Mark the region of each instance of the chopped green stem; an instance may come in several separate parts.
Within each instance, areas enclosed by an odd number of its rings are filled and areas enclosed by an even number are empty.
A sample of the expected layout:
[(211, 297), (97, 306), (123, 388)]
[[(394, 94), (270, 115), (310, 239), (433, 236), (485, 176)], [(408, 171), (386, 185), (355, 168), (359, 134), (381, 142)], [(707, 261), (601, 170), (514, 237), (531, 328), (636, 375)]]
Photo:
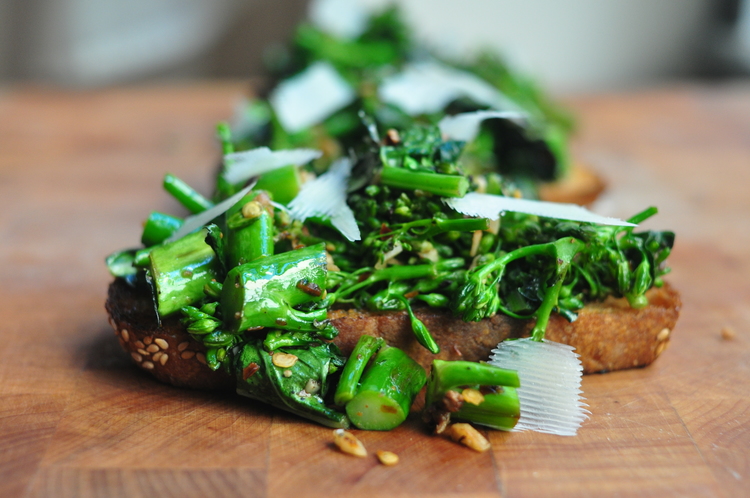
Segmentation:
[(485, 218), (475, 218), (447, 219), (437, 218), (435, 221), (435, 226), (422, 235), (425, 237), (430, 237), (437, 234), (452, 231), (460, 231), (473, 232), (479, 230), (489, 230), (489, 219)]
[(135, 259), (136, 251), (132, 250), (122, 250), (124, 251), (119, 251), (110, 255), (106, 258), (106, 263), (111, 275), (115, 277), (126, 277), (135, 275), (137, 271), (134, 265)]
[(390, 430), (401, 424), (406, 418), (416, 395), (426, 383), (426, 374), (423, 368), (400, 349), (386, 346), (380, 349), (372, 363), (363, 374), (358, 392), (346, 405), (346, 411), (352, 423), (358, 428), (368, 430)]
[(199, 193), (183, 181), (172, 174), (166, 174), (164, 178), (163, 185), (164, 189), (168, 192), (189, 211), (193, 214), (197, 214), (203, 212), (214, 205)]
[(343, 368), (339, 382), (334, 397), (334, 403), (339, 406), (343, 406), (353, 398), (356, 394), (360, 379), (367, 365), (371, 358), (385, 343), (384, 339), (362, 334), (356, 345)]
[(267, 257), (233, 268), (228, 274), (222, 288), (221, 308), (224, 315), (224, 322), (227, 330), (233, 333), (240, 333), (246, 330), (263, 327), (314, 332), (328, 338), (334, 338), (336, 330), (327, 319), (326, 308), (320, 308), (307, 312), (299, 311), (293, 307), (322, 300), (322, 294), (318, 290), (326, 288), (327, 265), (325, 249), (323, 243), (301, 249), (290, 251)]
[(266, 336), (263, 342), (263, 346), (267, 351), (272, 352), (280, 348), (295, 347), (301, 347), (313, 345), (320, 345), (322, 341), (308, 332), (277, 330), (271, 330)]
[(520, 416), (520, 405), (515, 389), (521, 385), (516, 371), (499, 368), (489, 364), (472, 362), (433, 360), (432, 371), (427, 388), (425, 404), (427, 410), (440, 412), (446, 409), (441, 402), (448, 391), (460, 391), (465, 388), (473, 388), (481, 391), (488, 389), (495, 391), (484, 395), (484, 400), (477, 406), (464, 401), (457, 412), (452, 412), (450, 416), (504, 430), (508, 430), (514, 427)]
[(466, 420), (474, 423), (487, 426), (495, 429), (508, 431), (514, 428), (520, 417), (520, 402), (515, 387), (501, 387), (502, 392), (487, 394), (484, 395), (484, 400), (480, 405), (475, 405), (465, 402), (457, 412), (451, 414), (451, 418), (462, 420)]
[(634, 224), (639, 224), (658, 213), (658, 208), (651, 206), (643, 211), (631, 217), (627, 221)]
[(138, 267), (147, 267), (150, 263), (149, 255), (153, 247), (149, 247), (147, 248), (143, 248), (136, 251), (134, 255), (133, 264)]
[(207, 231), (203, 229), (170, 243), (154, 247), (149, 254), (149, 270), (153, 279), (156, 293), (157, 308), (160, 316), (164, 317), (184, 307), (202, 301), (205, 297), (204, 286), (217, 278), (220, 268), (215, 252), (205, 241)]
[(218, 122), (216, 129), (216, 133), (222, 147), (222, 152), (224, 155), (233, 153), (235, 150), (232, 140), (232, 135), (230, 127), (227, 122)]
[[(227, 264), (230, 268), (239, 265), (250, 262), (262, 257), (272, 255), (274, 250), (273, 241), (274, 230), (273, 217), (269, 210), (269, 197), (263, 192), (252, 191), (225, 213), (227, 227), (225, 244), (227, 257)], [(245, 215), (249, 210), (245, 206), (251, 204), (255, 209), (252, 215)]]
[(273, 200), (282, 204), (287, 204), (297, 196), (301, 187), (299, 176), (297, 169), (294, 165), (290, 165), (262, 174), (255, 187), (256, 190), (263, 190), (269, 192)]
[(373, 271), (367, 278), (349, 287), (346, 287), (332, 294), (333, 300), (331, 304), (337, 299), (342, 299), (351, 294), (365, 287), (381, 281), (394, 281), (432, 277), (436, 277), (441, 271), (449, 270), (463, 266), (464, 262), (463, 258), (453, 258), (440, 261), (436, 263), (417, 265), (396, 265)]
[(539, 307), (536, 313), (537, 321), (532, 331), (532, 339), (536, 341), (542, 341), (544, 336), (549, 317), (554, 308), (558, 303), (558, 297), (564, 283), (565, 277), (574, 257), (584, 245), (584, 244), (576, 239), (566, 237), (550, 244), (554, 249), (556, 260), (556, 272), (554, 285), (545, 290), (545, 295), (542, 303)]
[(396, 234), (405, 233), (411, 230), (423, 228), (424, 230), (416, 234), (421, 238), (428, 238), (438, 234), (453, 231), (460, 231), (473, 232), (477, 230), (487, 230), (489, 227), (489, 220), (485, 218), (463, 218), (455, 219), (433, 218), (429, 218), (401, 224), (393, 225), (389, 227), (391, 231), (377, 235), (380, 238), (385, 238), (392, 237)]
[(520, 381), (516, 371), (499, 368), (485, 363), (462, 361), (456, 361), (434, 360), (432, 366), (431, 381), (428, 392), (428, 396), (435, 397), (451, 389), (468, 386), (499, 386), (520, 387)]
[(381, 173), (381, 182), (385, 185), (410, 190), (421, 190), (445, 197), (461, 197), (465, 195), (469, 187), (469, 179), (463, 176), (414, 171), (403, 168), (390, 166), (384, 166)]
[(152, 212), (144, 224), (141, 241), (146, 247), (154, 246), (164, 241), (177, 231), (183, 225), (183, 220), (177, 217), (158, 212)]
[(493, 261), (482, 267), (477, 270), (476, 275), (478, 279), (483, 280), (487, 278), (492, 272), (499, 272), (498, 280), (502, 279), (502, 274), (506, 266), (513, 261), (527, 257), (537, 255), (545, 255), (552, 256), (556, 253), (554, 247), (550, 244), (538, 244), (523, 247), (504, 254)]

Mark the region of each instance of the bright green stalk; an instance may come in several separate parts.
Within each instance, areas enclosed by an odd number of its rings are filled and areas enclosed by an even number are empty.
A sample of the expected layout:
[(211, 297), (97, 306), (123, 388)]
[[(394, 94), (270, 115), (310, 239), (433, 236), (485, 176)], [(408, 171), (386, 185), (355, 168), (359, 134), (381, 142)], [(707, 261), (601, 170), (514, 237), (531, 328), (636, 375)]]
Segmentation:
[(152, 212), (144, 224), (141, 240), (144, 246), (149, 247), (156, 245), (164, 241), (177, 231), (183, 225), (183, 219), (159, 212)]
[(353, 398), (356, 394), (360, 379), (367, 365), (371, 358), (385, 343), (384, 338), (377, 338), (367, 335), (362, 335), (358, 341), (355, 347), (344, 366), (334, 397), (334, 403), (339, 406), (343, 406)]
[(411, 190), (421, 190), (445, 197), (463, 197), (469, 189), (469, 180), (464, 176), (415, 171), (403, 168), (390, 166), (384, 166), (381, 173), (381, 181), (384, 185), (388, 185), (393, 187)]
[(520, 402), (515, 388), (511, 387), (501, 387), (497, 393), (484, 394), (484, 401), (477, 406), (465, 401), (458, 411), (451, 414), (452, 419), (464, 420), (496, 429), (508, 431), (514, 428), (518, 421), (520, 416)]
[(296, 197), (299, 192), (301, 186), (297, 168), (293, 165), (289, 165), (263, 174), (259, 178), (254, 190), (263, 190), (269, 192), (274, 201), (282, 204), (286, 204)]
[(328, 338), (333, 338), (337, 332), (327, 319), (327, 309), (319, 308), (306, 312), (293, 309), (298, 305), (320, 301), (326, 284), (327, 264), (324, 244), (319, 244), (301, 249), (290, 251), (267, 257), (236, 267), (228, 273), (222, 288), (221, 307), (223, 312), (226, 330), (237, 334), (249, 329), (264, 327), (313, 332)]
[(203, 229), (170, 243), (154, 247), (149, 254), (149, 268), (154, 285), (158, 311), (161, 317), (166, 316), (184, 307), (202, 301), (205, 297), (203, 290), (205, 285), (218, 278), (220, 267), (216, 255), (211, 247), (205, 241), (207, 231)]
[(451, 258), (434, 263), (419, 265), (391, 266), (381, 269), (373, 271), (366, 279), (345, 288), (345, 286), (334, 293), (329, 294), (330, 305), (338, 299), (342, 299), (360, 289), (381, 281), (394, 281), (425, 278), (436, 277), (441, 271), (459, 268), (465, 264), (463, 258)]
[(189, 211), (193, 214), (198, 214), (213, 206), (213, 204), (199, 193), (183, 181), (172, 174), (166, 174), (164, 178), (163, 185), (164, 189), (168, 192)]
[(227, 211), (225, 215), (227, 228), (225, 246), (227, 259), (226, 263), (229, 268), (256, 260), (262, 257), (272, 255), (274, 250), (273, 241), (273, 216), (268, 211), (268, 198), (265, 193), (253, 191), (246, 195), (236, 204)]
[(400, 349), (386, 346), (380, 349), (372, 364), (364, 373), (356, 396), (346, 404), (346, 411), (349, 418), (356, 427), (367, 430), (390, 430), (401, 424), (406, 418), (416, 395), (426, 383), (426, 375), (424, 369)]
[(448, 391), (460, 392), (465, 388), (494, 391), (484, 395), (484, 400), (477, 406), (465, 401), (458, 410), (450, 413), (451, 418), (458, 418), (500, 429), (509, 430), (514, 427), (520, 416), (520, 404), (515, 389), (521, 385), (517, 372), (500, 368), (484, 363), (461, 361), (452, 361), (434, 360), (426, 394), (425, 406), (428, 411), (446, 412), (446, 409), (441, 402)]

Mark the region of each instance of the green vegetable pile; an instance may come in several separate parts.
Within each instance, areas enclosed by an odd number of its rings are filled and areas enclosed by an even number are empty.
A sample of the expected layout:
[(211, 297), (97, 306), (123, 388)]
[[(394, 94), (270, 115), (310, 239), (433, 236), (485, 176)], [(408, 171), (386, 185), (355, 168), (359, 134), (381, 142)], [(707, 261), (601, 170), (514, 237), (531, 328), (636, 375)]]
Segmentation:
[[(226, 159), (212, 198), (206, 198), (172, 175), (165, 175), (164, 188), (195, 216), (236, 195), (230, 206), (190, 233), (174, 237), (187, 221), (165, 213), (151, 213), (144, 225), (140, 248), (120, 251), (106, 259), (111, 274), (151, 295), (160, 318), (179, 315), (189, 334), (205, 346), (208, 367), (225, 370), (235, 376), (239, 394), (282, 408), (327, 426), (387, 430), (403, 422), (416, 395), (428, 380), (424, 370), (402, 351), (364, 335), (350, 358), (344, 357), (332, 341), (338, 332), (327, 316), (332, 307), (353, 307), (373, 311), (406, 310), (417, 341), (434, 354), (440, 347), (413, 311), (419, 307), (443, 308), (467, 321), (478, 321), (502, 313), (516, 318), (535, 319), (533, 338), (541, 340), (551, 313), (556, 312), (572, 321), (585, 303), (623, 295), (634, 308), (647, 305), (646, 290), (661, 285), (674, 239), (672, 232), (643, 231), (506, 212), (497, 221), (461, 215), (442, 201), (477, 191), (504, 196), (518, 196), (532, 180), (555, 178), (568, 162), (564, 145), (570, 122), (531, 86), (511, 73), (496, 59), (485, 56), (466, 68), (511, 95), (533, 117), (525, 128), (503, 120), (490, 120), (471, 143), (444, 139), (436, 123), (443, 114), (412, 116), (379, 100), (374, 89), (385, 75), (398, 70), (414, 54), (408, 31), (393, 9), (372, 18), (368, 29), (356, 40), (341, 41), (306, 24), (300, 28), (294, 46), (276, 69), (278, 77), (294, 75), (316, 60), (328, 61), (358, 90), (356, 100), (316, 125), (293, 135), (284, 130), (267, 100), (250, 103), (251, 132), (237, 135), (223, 122), (216, 131), (225, 155), (267, 144), (273, 150), (304, 146), (323, 149), (323, 158), (299, 167), (287, 165), (234, 184), (225, 175), (231, 161)], [(502, 429), (511, 429), (519, 415), (516, 374), (489, 365), (435, 362), (427, 391), (428, 413), (453, 393), (476, 390), (481, 401), (454, 408), (452, 416)], [(345, 198), (361, 235), (361, 241), (342, 236), (328, 215), (295, 220), (287, 207), (301, 189), (302, 178), (321, 174), (335, 158), (346, 154), (352, 164)], [(459, 99), (443, 111), (482, 109), (477, 103)], [(657, 213), (653, 207), (630, 218), (636, 225)]]
[[(266, 145), (273, 149), (308, 147), (324, 151), (324, 159), (318, 163), (324, 165), (360, 146), (367, 129), (359, 115), (363, 111), (382, 129), (406, 129), (415, 123), (435, 124), (446, 115), (490, 109), (490, 105), (469, 94), (460, 94), (435, 111), (411, 114), (398, 105), (384, 99), (378, 91), (385, 81), (414, 64), (429, 61), (467, 74), (500, 92), (509, 105), (527, 115), (525, 125), (502, 119), (489, 119), (482, 124), (477, 139), (467, 145), (463, 159), (468, 174), (489, 174), (496, 182), (500, 175), (530, 198), (536, 198), (538, 183), (564, 178), (569, 172), (571, 165), (568, 143), (575, 127), (571, 115), (545, 95), (534, 81), (515, 72), (494, 52), (482, 51), (475, 57), (460, 61), (450, 60), (415, 42), (397, 7), (391, 6), (382, 12), (372, 14), (364, 31), (355, 39), (342, 39), (308, 23), (300, 24), (291, 45), (279, 49), (267, 60), (272, 81), (260, 98), (249, 100), (242, 112), (234, 143), (238, 151)], [(283, 126), (268, 99), (278, 83), (299, 75), (317, 62), (331, 65), (354, 90), (355, 99), (314, 125), (300, 131), (289, 132)]]
[[(292, 219), (283, 205), (273, 202), (276, 191), (285, 192), (298, 186), (266, 181), (269, 190), (253, 189), (201, 229), (175, 240), (167, 241), (184, 221), (155, 212), (146, 221), (142, 239), (147, 248), (118, 252), (107, 260), (113, 275), (151, 290), (160, 317), (181, 313), (188, 332), (207, 347), (207, 364), (213, 369), (225, 368), (237, 377), (239, 393), (289, 410), (326, 425), (341, 427), (352, 421), (360, 428), (391, 428), (404, 420), (412, 399), (426, 381), (424, 370), (404, 354), (377, 341), (367, 342), (347, 360), (330, 341), (338, 334), (326, 315), (333, 306), (350, 306), (374, 311), (407, 310), (417, 341), (434, 354), (440, 351), (430, 332), (412, 311), (418, 305), (449, 309), (467, 321), (478, 321), (499, 313), (537, 320), (532, 336), (540, 340), (553, 310), (573, 321), (583, 304), (612, 295), (625, 296), (634, 308), (647, 305), (645, 293), (652, 285), (661, 285), (674, 237), (671, 232), (637, 232), (627, 228), (543, 218), (519, 213), (505, 213), (496, 224), (485, 218), (464, 217), (440, 201), (489, 183), (462, 175), (460, 160), (463, 143), (442, 141), (436, 128), (417, 126), (397, 134), (391, 131), (364, 150), (353, 169), (347, 200), (363, 238), (354, 242), (341, 235), (326, 218), (310, 218), (304, 223)], [(214, 204), (169, 174), (164, 187), (188, 209), (197, 212)], [(370, 416), (363, 407), (382, 397), (394, 417)], [(272, 360), (278, 354), (295, 356), (296, 363), (281, 367)], [(657, 212), (652, 207), (629, 220), (637, 224)], [(507, 396), (512, 396), (512, 381), (504, 392), (502, 416), (508, 418)], [(461, 386), (483, 383), (460, 381)]]

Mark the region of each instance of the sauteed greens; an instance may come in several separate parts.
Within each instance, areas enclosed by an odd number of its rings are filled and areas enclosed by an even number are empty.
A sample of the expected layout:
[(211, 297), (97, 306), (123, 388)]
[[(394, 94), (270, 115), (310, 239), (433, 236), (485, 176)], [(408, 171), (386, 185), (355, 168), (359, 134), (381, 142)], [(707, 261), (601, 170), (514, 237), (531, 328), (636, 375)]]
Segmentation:
[[(565, 215), (538, 215), (520, 207), (470, 217), (449, 202), (468, 198), (467, 194), (535, 199), (538, 182), (564, 178), (570, 167), (567, 144), (572, 125), (570, 117), (547, 99), (530, 81), (511, 72), (496, 55), (484, 54), (467, 62), (454, 63), (416, 44), (395, 7), (371, 16), (361, 33), (346, 38), (309, 23), (301, 25), (292, 44), (272, 58), (273, 83), (259, 97), (246, 102), (232, 126), (222, 123), (216, 130), (225, 158), (212, 197), (206, 198), (172, 174), (165, 177), (163, 187), (193, 215), (184, 219), (164, 213), (151, 213), (144, 225), (141, 248), (117, 252), (106, 260), (111, 273), (152, 296), (159, 319), (179, 315), (189, 334), (205, 346), (208, 367), (225, 369), (236, 378), (238, 392), (329, 426), (388, 430), (405, 420), (414, 397), (427, 381), (425, 370), (401, 351), (365, 335), (349, 359), (331, 342), (338, 332), (327, 316), (334, 306), (376, 311), (406, 311), (416, 340), (432, 353), (439, 353), (438, 344), (413, 310), (419, 307), (443, 308), (469, 322), (501, 314), (535, 321), (532, 338), (540, 342), (552, 311), (572, 321), (587, 302), (623, 295), (634, 308), (648, 304), (644, 293), (668, 272), (665, 262), (674, 242), (673, 232), (635, 232), (633, 226), (657, 213), (654, 207), (634, 215), (630, 225), (593, 223)], [(503, 429), (512, 428), (519, 415), (517, 374), (487, 365), (435, 363), (428, 391), (428, 405), (466, 389), (476, 401), (458, 409), (457, 417)], [(447, 132), (445, 116), (463, 118), (469, 124)]]
[[(349, 306), (373, 311), (406, 310), (418, 342), (435, 354), (440, 348), (413, 310), (421, 305), (448, 309), (467, 321), (478, 321), (500, 313), (519, 318), (537, 319), (532, 337), (542, 339), (548, 318), (554, 310), (572, 320), (586, 302), (611, 296), (625, 296), (634, 308), (648, 304), (644, 294), (653, 285), (660, 285), (674, 237), (671, 232), (635, 232), (632, 227), (601, 225), (508, 212), (493, 219), (462, 216), (443, 201), (492, 184), (487, 176), (464, 176), (460, 160), (463, 142), (443, 141), (436, 127), (416, 126), (398, 133), (391, 130), (380, 137), (375, 130), (353, 160), (345, 201), (361, 235), (359, 241), (343, 235), (332, 221), (338, 214), (295, 219), (294, 211), (274, 201), (274, 192), (300, 188), (276, 180), (269, 190), (251, 189), (205, 225), (174, 241), (168, 238), (190, 221), (153, 213), (144, 227), (143, 241), (152, 243), (150, 247), (118, 253), (108, 259), (112, 274), (151, 288), (160, 317), (180, 313), (189, 333), (206, 346), (208, 366), (235, 371), (240, 392), (330, 426), (343, 427), (353, 418), (359, 427), (390, 428), (405, 418), (410, 401), (426, 380), (423, 369), (404, 354), (371, 340), (368, 355), (376, 359), (363, 371), (366, 361), (353, 357), (355, 375), (345, 376), (347, 387), (334, 388), (346, 360), (330, 342), (338, 332), (326, 316), (333, 306)], [(378, 398), (391, 391), (401, 396), (384, 402), (400, 415), (386, 420), (343, 406), (369, 405), (361, 400)], [(508, 385), (498, 409), (498, 420), (507, 420), (513, 385)], [(177, 199), (196, 199), (193, 189), (166, 187)], [(657, 212), (652, 207), (629, 220), (638, 224)], [(313, 174), (309, 164), (286, 178), (297, 183), (299, 174)], [(391, 371), (413, 372), (394, 381)], [(511, 187), (499, 183), (496, 191), (502, 194)], [(228, 186), (231, 191), (239, 191), (245, 183)], [(170, 174), (165, 184), (179, 183)], [(215, 209), (209, 201), (196, 203)]]

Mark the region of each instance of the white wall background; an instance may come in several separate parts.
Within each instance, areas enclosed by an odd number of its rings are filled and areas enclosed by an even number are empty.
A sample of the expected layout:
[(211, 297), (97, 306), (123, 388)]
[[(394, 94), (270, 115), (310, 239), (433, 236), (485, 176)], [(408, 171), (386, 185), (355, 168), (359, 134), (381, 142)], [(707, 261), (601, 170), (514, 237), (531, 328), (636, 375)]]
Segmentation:
[[(519, 69), (538, 78), (543, 84), (558, 91), (571, 92), (626, 88), (657, 83), (665, 78), (672, 78), (687, 74), (693, 67), (695, 57), (705, 47), (712, 23), (712, 0), (401, 0), (400, 4), (417, 28), (420, 37), (441, 48), (460, 54), (470, 53), (474, 47), (490, 46), (500, 50)], [(389, 2), (378, 0), (365, 0), (372, 5), (383, 5)]]
[[(15, 72), (3, 69), (3, 61), (13, 61), (16, 76), (72, 85), (104, 85), (139, 79), (170, 76), (193, 77), (250, 76), (261, 71), (260, 54), (265, 43), (288, 36), (295, 21), (303, 16), (304, 0), (0, 0), (0, 77)], [(691, 74), (699, 55), (704, 58), (713, 26), (713, 0), (402, 0), (398, 2), (420, 38), (437, 47), (459, 56), (483, 45), (500, 49), (515, 66), (555, 92), (588, 92), (661, 84), (666, 80)], [(384, 6), (391, 0), (353, 0), (372, 6)], [(233, 43), (222, 43), (228, 31), (234, 33)]]

